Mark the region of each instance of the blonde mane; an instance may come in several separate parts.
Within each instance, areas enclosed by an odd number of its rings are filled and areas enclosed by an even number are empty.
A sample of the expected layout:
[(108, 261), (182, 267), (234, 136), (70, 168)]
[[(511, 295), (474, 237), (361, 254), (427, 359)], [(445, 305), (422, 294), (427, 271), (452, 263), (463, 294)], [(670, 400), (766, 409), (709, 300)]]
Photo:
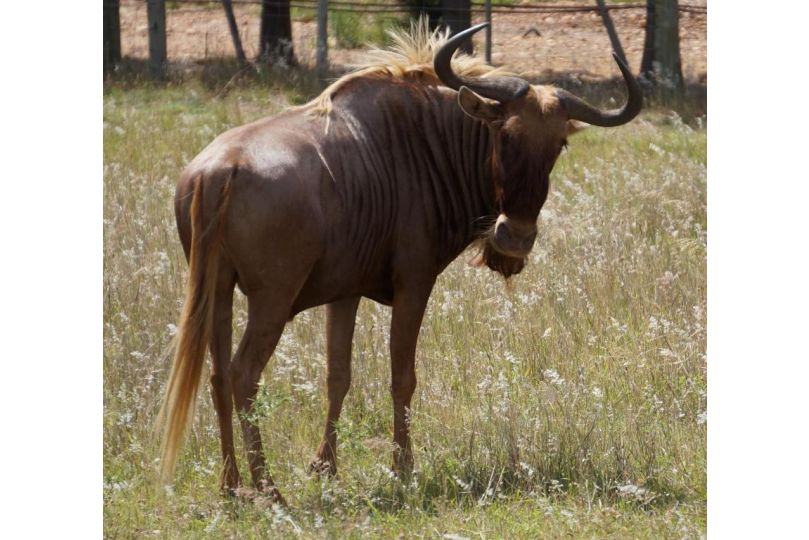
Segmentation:
[[(385, 49), (373, 48), (368, 51), (368, 62), (354, 66), (353, 70), (330, 84), (320, 95), (301, 107), (311, 114), (328, 115), (332, 109), (332, 99), (340, 90), (351, 82), (358, 79), (377, 79), (388, 78), (421, 80), (440, 84), (433, 67), (434, 55), (447, 40), (449, 36), (449, 31), (430, 31), (426, 17), (411, 23), (409, 31), (404, 29), (387, 30), (392, 44)], [(458, 52), (451, 62), (454, 72), (462, 76), (483, 77), (507, 74), (501, 70), (488, 65), (481, 59)]]

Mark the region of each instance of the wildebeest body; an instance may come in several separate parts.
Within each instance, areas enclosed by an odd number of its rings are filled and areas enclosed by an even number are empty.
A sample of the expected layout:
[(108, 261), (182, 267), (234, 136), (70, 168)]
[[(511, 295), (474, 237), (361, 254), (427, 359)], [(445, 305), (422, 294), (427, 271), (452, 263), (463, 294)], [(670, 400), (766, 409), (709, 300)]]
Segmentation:
[[(303, 108), (228, 131), (212, 142), (186, 169), (178, 186), (177, 207), (178, 222), (187, 251), (190, 244), (189, 210), (194, 180), (205, 182), (207, 212), (213, 212), (221, 185), (231, 174), (231, 197), (224, 242), (244, 293), (279, 280), (279, 273), (306, 271), (307, 275), (289, 315), (348, 296), (364, 296), (390, 305), (396, 279), (421, 273), (435, 277), (496, 219), (491, 179), (485, 167), (491, 150), (487, 125), (466, 115), (456, 104), (456, 93), (444, 87), (403, 84), (392, 86), (386, 80), (355, 80), (351, 88), (335, 97), (331, 117), (314, 117)], [(285, 268), (291, 254), (298, 258), (305, 252), (312, 268)]]
[[(392, 306), (390, 338), (394, 471), (406, 472), (412, 467), (409, 406), (416, 387), (415, 352), (422, 318), (437, 275), (473, 241), (481, 248), (474, 264), (485, 265), (507, 277), (520, 272), (537, 236), (537, 218), (548, 194), (550, 173), (569, 136), (581, 129), (576, 120), (612, 127), (629, 121), (641, 110), (641, 91), (625, 64), (617, 61), (627, 84), (628, 102), (621, 110), (600, 111), (571, 94), (514, 77), (493, 76), (493, 69), (470, 57), (451, 59), (461, 41), (482, 28), (481, 24), (448, 40), (424, 30), (415, 36), (398, 36), (399, 51), (387, 54), (384, 61), (341, 78), (308, 105), (231, 130), (218, 137), (191, 162), (179, 179), (175, 200), (178, 230), (189, 265), (186, 299), (179, 326), (178, 341), (161, 416), (165, 423), (162, 469), (165, 477), (171, 473), (194, 405), (206, 348), (211, 352), (211, 392), (220, 427), (223, 462), (222, 488), (231, 494), (241, 483), (236, 462), (232, 423), (234, 404), (241, 424), (253, 484), (281, 500), (266, 467), (260, 433), (250, 414), (261, 375), (289, 319), (308, 307), (326, 304), (328, 414), (322, 441), (311, 467), (314, 471), (336, 471), (336, 423), (351, 380), (351, 346), (358, 303), (362, 296)], [(237, 284), (247, 297), (247, 325), (232, 361), (232, 296)]]

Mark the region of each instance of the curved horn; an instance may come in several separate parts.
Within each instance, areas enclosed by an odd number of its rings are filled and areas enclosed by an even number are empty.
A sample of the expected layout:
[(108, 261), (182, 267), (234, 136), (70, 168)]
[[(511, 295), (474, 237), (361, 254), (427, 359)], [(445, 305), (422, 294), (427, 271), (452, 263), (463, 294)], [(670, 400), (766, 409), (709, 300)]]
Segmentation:
[(640, 112), (643, 102), (642, 92), (639, 85), (626, 64), (621, 61), (617, 54), (613, 52), (613, 56), (621, 71), (627, 88), (627, 101), (623, 108), (605, 111), (601, 111), (574, 95), (562, 89), (556, 90), (556, 95), (567, 111), (570, 119), (579, 120), (593, 125), (605, 127), (613, 127), (628, 123)]
[(529, 88), (529, 83), (519, 78), (514, 77), (482, 78), (463, 77), (453, 72), (451, 65), (451, 60), (455, 51), (467, 38), (486, 27), (489, 23), (482, 23), (455, 34), (439, 49), (434, 58), (434, 69), (436, 74), (445, 85), (455, 90), (459, 90), (461, 86), (466, 86), (480, 95), (504, 103), (520, 97), (526, 94)]

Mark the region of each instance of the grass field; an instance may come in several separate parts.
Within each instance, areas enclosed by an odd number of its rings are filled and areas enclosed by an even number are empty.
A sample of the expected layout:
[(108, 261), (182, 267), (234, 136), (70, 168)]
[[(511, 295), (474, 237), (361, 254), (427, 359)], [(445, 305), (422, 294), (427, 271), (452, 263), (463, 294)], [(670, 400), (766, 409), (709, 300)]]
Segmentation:
[[(438, 279), (423, 326), (417, 356), (418, 387), (413, 402), (413, 438), (417, 472), (406, 483), (393, 478), (389, 469), (392, 418), (387, 347), (389, 309), (365, 300), (361, 303), (354, 343), (354, 378), (340, 424), (339, 475), (335, 480), (311, 478), (303, 472), (318, 445), (325, 413), (325, 348), (323, 308), (302, 313), (290, 324), (265, 372), (256, 408), (272, 473), (291, 506), (284, 510), (263, 503), (226, 500), (217, 493), (220, 462), (218, 430), (208, 391), (201, 392), (196, 418), (171, 489), (155, 483), (157, 451), (151, 431), (169, 369), (168, 350), (183, 298), (186, 265), (175, 231), (172, 201), (175, 181), (184, 165), (222, 130), (280, 110), (292, 97), (255, 84), (240, 85), (223, 95), (191, 82), (163, 88), (140, 86), (106, 89), (104, 101), (104, 526), (106, 537), (227, 537), (540, 538), (680, 538), (706, 535), (706, 131), (662, 112), (648, 112), (626, 127), (608, 130), (593, 128), (575, 137), (553, 171), (550, 196), (540, 218), (539, 235), (526, 270), (507, 285), (494, 273), (469, 267), (463, 255)], [(234, 323), (237, 339), (245, 325), (244, 298), (238, 297)]]

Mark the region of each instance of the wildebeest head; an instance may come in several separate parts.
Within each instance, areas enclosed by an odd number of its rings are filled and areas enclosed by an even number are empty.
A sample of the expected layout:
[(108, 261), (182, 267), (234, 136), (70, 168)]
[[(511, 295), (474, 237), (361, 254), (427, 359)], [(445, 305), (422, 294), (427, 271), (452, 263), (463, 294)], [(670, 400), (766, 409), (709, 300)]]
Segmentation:
[(450, 38), (435, 55), (434, 66), (436, 74), (445, 85), (458, 91), (458, 104), (467, 115), (487, 123), (491, 131), (493, 144), (490, 161), (494, 198), (499, 215), (483, 241), (482, 250), (476, 262), (487, 265), (507, 277), (522, 270), (525, 258), (531, 250), (537, 234), (537, 218), (548, 194), (550, 173), (569, 136), (582, 128), (581, 122), (598, 126), (611, 127), (627, 123), (637, 115), (642, 105), (642, 96), (639, 86), (626, 65), (614, 55), (627, 86), (628, 100), (622, 109), (601, 111), (564, 90), (542, 85), (532, 85), (518, 77), (477, 78), (461, 76), (452, 71), (451, 58), (462, 42), (488, 24), (484, 23), (465, 30)]

